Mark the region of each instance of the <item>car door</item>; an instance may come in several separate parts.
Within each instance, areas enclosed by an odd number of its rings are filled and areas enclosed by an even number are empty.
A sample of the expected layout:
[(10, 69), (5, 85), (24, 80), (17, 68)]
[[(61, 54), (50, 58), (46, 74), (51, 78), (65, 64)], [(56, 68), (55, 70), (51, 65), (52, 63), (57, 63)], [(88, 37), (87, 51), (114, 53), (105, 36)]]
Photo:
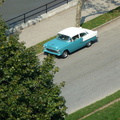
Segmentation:
[(80, 37), (83, 38), (83, 42), (87, 40), (88, 40), (89, 36), (90, 35), (86, 32), (82, 32), (81, 34), (80, 32)]
[(69, 45), (69, 51), (72, 52), (76, 51), (77, 50), (80, 48), (81, 48), (81, 43), (83, 42), (83, 38), (79, 38), (81, 37), (78, 35), (74, 35), (76, 36), (73, 36), (71, 41)]

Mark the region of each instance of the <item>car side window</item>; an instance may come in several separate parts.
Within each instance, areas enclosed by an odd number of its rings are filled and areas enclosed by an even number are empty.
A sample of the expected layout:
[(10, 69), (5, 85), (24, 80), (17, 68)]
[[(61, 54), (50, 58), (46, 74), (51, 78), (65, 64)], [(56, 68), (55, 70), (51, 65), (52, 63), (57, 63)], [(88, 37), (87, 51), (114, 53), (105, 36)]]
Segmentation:
[(71, 38), (74, 40), (75, 40), (79, 39), (79, 35), (75, 35), (75, 36)]
[(85, 33), (80, 33), (80, 37), (83, 37), (88, 34), (84, 32)]

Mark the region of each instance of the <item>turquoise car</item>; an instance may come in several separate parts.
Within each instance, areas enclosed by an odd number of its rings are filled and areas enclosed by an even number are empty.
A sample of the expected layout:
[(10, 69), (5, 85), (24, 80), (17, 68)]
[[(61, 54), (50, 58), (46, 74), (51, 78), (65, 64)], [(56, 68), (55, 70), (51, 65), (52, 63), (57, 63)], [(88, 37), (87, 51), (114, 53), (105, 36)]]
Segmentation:
[(65, 58), (69, 55), (68, 54), (73, 52), (85, 46), (89, 47), (89, 45), (90, 47), (95, 40), (96, 42), (97, 36), (97, 31), (95, 31), (89, 30), (81, 27), (77, 28), (79, 27), (71, 27), (67, 28), (59, 32), (55, 39), (51, 40), (43, 45), (44, 49), (43, 51), (46, 53), (52, 54), (55, 55), (63, 57), (61, 58)]

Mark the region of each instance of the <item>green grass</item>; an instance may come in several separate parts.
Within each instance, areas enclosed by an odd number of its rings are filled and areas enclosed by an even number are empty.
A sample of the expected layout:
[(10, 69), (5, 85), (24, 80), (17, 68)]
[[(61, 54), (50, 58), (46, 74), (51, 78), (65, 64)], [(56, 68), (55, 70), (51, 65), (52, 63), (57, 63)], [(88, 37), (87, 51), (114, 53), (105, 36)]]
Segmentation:
[[(77, 120), (90, 113), (96, 110), (96, 109), (100, 109), (98, 108), (102, 107), (107, 104), (119, 98), (120, 98), (120, 90), (115, 93), (105, 98), (90, 105), (75, 112), (69, 115), (64, 119), (67, 120)], [(105, 119), (100, 119), (103, 120), (107, 120)], [(119, 101), (119, 105), (120, 107), (120, 103)], [(91, 120), (88, 118), (87, 118), (87, 119)], [(95, 119), (90, 119), (93, 120)]]
[(100, 111), (99, 111), (92, 115), (82, 120), (97, 120), (95, 119), (100, 120), (120, 120), (120, 101), (118, 102), (117, 102), (112, 105), (111, 105), (108, 107)]
[[(117, 8), (108, 12), (93, 19), (87, 22), (82, 24), (82, 27), (85, 28), (92, 29), (97, 27), (115, 18), (119, 16), (120, 16), (120, 7)], [(93, 25), (93, 23), (94, 23), (94, 24)]]
[[(111, 12), (106, 13), (95, 18), (87, 22), (82, 24), (81, 26), (84, 28), (92, 29), (101, 25), (119, 16), (120, 16), (120, 7), (119, 7), (115, 9), (110, 11)], [(39, 43), (34, 46), (33, 46), (37, 53), (38, 54), (42, 52), (43, 48), (43, 44), (47, 42), (48, 41), (49, 41), (54, 38), (55, 38), (55, 36), (50, 38), (46, 40), (44, 40), (44, 41)]]
[[(51, 41), (49, 40), (56, 38), (54, 37), (56, 36), (52, 37), (48, 39), (37, 44), (33, 46), (32, 46), (36, 52), (38, 54), (42, 52), (43, 48), (43, 44), (49, 41)], [(28, 47), (28, 49), (29, 49), (29, 48)]]

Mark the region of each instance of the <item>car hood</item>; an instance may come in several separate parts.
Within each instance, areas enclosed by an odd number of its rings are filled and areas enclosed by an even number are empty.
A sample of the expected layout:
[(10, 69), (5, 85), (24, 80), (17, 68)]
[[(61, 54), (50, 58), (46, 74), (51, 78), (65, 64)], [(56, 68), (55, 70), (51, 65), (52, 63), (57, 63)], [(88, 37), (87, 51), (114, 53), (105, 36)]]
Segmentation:
[(58, 49), (62, 47), (63, 47), (68, 44), (68, 41), (60, 40), (56, 38), (46, 43), (45, 44), (46, 47), (49, 48)]

